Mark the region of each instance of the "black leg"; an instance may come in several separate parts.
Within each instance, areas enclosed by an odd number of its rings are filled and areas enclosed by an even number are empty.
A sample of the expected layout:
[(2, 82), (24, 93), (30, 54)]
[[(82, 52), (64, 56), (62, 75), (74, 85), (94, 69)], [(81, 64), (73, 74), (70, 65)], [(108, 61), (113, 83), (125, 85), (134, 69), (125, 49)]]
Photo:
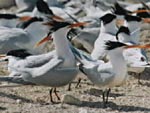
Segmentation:
[(54, 92), (58, 100), (60, 100), (60, 97), (58, 96), (56, 88), (54, 88)]
[(139, 73), (138, 76), (138, 84), (141, 85), (142, 84), (140, 80), (141, 76), (141, 73)]
[(105, 103), (105, 91), (102, 92), (103, 103)]
[(111, 90), (110, 87), (109, 89), (105, 89), (102, 94), (103, 100), (103, 104), (105, 108), (107, 103), (108, 105), (108, 100), (109, 94)]
[(104, 90), (102, 93), (103, 103), (104, 109), (106, 107), (105, 94), (106, 91)]
[(53, 92), (53, 88), (51, 88), (49, 92), (50, 99), (51, 103), (54, 103), (52, 94)]
[(107, 104), (108, 102), (108, 98), (111, 91), (110, 87), (106, 92), (106, 99), (105, 103)]
[(71, 91), (71, 81), (68, 86), (68, 89), (66, 90)]
[(78, 81), (75, 87), (76, 88), (78, 88), (80, 83), (81, 83), (81, 80), (83, 79), (79, 78), (78, 77)]

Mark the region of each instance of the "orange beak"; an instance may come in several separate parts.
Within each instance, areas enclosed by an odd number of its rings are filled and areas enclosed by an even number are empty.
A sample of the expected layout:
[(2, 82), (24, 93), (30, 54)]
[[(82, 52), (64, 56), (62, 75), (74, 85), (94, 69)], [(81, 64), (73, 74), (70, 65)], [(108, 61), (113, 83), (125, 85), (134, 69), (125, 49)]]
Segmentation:
[(147, 45), (130, 45), (125, 47), (125, 49), (136, 48), (146, 49), (150, 48), (150, 44), (145, 44)]
[(52, 40), (52, 38), (50, 34), (49, 36), (47, 36), (40, 41), (34, 46), (37, 47), (46, 42), (50, 40)]
[(139, 13), (150, 12), (150, 10), (137, 10), (135, 11), (131, 12), (133, 13)]
[(65, 21), (62, 17), (54, 15), (53, 17), (52, 15), (52, 20), (53, 20), (61, 22)]
[(0, 54), (0, 58), (3, 58), (8, 56), (4, 54)]
[(78, 22), (74, 24), (72, 24), (68, 27), (71, 28), (73, 28), (83, 26), (85, 26), (89, 24), (88, 22)]
[(24, 16), (19, 18), (21, 22), (22, 21), (27, 21), (33, 18), (29, 16)]
[(51, 22), (46, 22), (41, 24), (48, 26), (53, 26), (53, 23)]
[(150, 23), (150, 18), (144, 18), (142, 19), (144, 23)]

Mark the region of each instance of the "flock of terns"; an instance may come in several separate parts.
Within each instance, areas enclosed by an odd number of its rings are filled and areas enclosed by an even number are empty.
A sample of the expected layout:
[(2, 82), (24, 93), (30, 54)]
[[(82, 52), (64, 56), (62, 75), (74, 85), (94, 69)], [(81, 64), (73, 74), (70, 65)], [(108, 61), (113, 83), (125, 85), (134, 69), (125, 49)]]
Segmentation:
[[(22, 84), (33, 84), (53, 87), (50, 91), (51, 102), (54, 102), (52, 96), (53, 90), (58, 99), (60, 99), (56, 92), (56, 88), (69, 84), (74, 80), (80, 70), (95, 85), (103, 89), (103, 99), (104, 107), (108, 102), (109, 93), (113, 87), (122, 85), (128, 77), (128, 71), (137, 73), (139, 74), (144, 71), (145, 67), (150, 67), (148, 59), (143, 49), (150, 48), (150, 44), (140, 45), (140, 32), (142, 23), (149, 23), (150, 11), (148, 5), (142, 2), (135, 10), (128, 8), (133, 6), (128, 6), (126, 9), (117, 2), (107, 11), (102, 11), (95, 0), (83, 4), (76, 2), (78, 5), (74, 5), (73, 1), (63, 5), (67, 7), (48, 6), (46, 2), (42, 0), (37, 0), (35, 8), (32, 12), (26, 12), (18, 14), (0, 14), (0, 54), (0, 62), (8, 61), (8, 71), (10, 72), (9, 76), (0, 76), (0, 81), (7, 81)], [(54, 50), (44, 53), (44, 48), (47, 41), (53, 41)], [(77, 49), (71, 42), (78, 41), (88, 53), (80, 49)], [(84, 15), (83, 17), (77, 18), (77, 15)]]

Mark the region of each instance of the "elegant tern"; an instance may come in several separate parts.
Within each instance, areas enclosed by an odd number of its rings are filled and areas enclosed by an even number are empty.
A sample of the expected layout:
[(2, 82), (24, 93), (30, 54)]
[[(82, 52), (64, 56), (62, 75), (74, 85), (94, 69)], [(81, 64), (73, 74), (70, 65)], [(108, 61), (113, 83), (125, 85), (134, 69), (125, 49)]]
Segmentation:
[[(59, 22), (53, 21), (55, 22), (45, 23), (53, 27), (50, 29), (54, 32), (52, 35), (54, 41), (55, 47), (55, 52), (50, 52), (51, 56), (48, 56), (53, 58), (49, 59), (51, 58), (45, 59), (49, 60), (44, 64), (40, 66), (28, 67), (21, 67), (23, 66), (17, 67), (9, 66), (9, 67), (18, 72), (22, 74), (21, 75), (20, 77), (24, 80), (28, 82), (34, 83), (38, 85), (42, 85), (54, 87), (54, 88), (58, 87), (63, 86), (71, 82), (76, 76), (78, 72), (78, 68), (76, 67), (76, 63), (75, 58), (68, 44), (68, 41), (66, 37), (68, 31), (68, 27), (69, 29), (71, 28), (85, 25), (85, 23), (81, 23), (71, 24), (67, 22)], [(52, 94), (53, 88), (52, 88), (50, 92), (51, 102), (53, 102)], [(34, 59), (36, 65), (36, 61), (37, 59), (37, 63), (39, 59), (39, 56), (35, 61), (36, 55)], [(29, 61), (27, 65), (31, 65)], [(35, 56), (29, 56), (29, 58), (33, 57)], [(54, 89), (55, 94), (56, 93), (56, 89)], [(24, 59), (25, 61), (27, 60), (25, 59)], [(28, 60), (28, 57), (27, 58)]]
[[(133, 49), (128, 49), (124, 50), (123, 55), (127, 63), (128, 67), (128, 71), (130, 72), (134, 72), (138, 74), (139, 75), (138, 79), (138, 83), (140, 83), (140, 77), (141, 73), (146, 69), (144, 68), (147, 67), (148, 61), (146, 54), (144, 54), (144, 50), (139, 48), (131, 48)], [(128, 28), (129, 27), (121, 26), (116, 34), (116, 36), (120, 43), (121, 42), (122, 42), (129, 45), (133, 45), (135, 44), (131, 39), (131, 35), (129, 34), (131, 34)], [(145, 64), (145, 67), (144, 66)]]
[(75, 55), (77, 59), (78, 59), (81, 64), (79, 65), (79, 69), (96, 85), (105, 89), (103, 92), (103, 99), (104, 105), (108, 102), (108, 98), (110, 90), (110, 88), (121, 85), (126, 80), (127, 76), (127, 65), (125, 60), (123, 56), (123, 50), (131, 48), (150, 48), (150, 45), (129, 45), (119, 42), (111, 41), (107, 41), (105, 44), (105, 48), (107, 51), (110, 58), (109, 62), (106, 63), (97, 61), (98, 60), (90, 60), (88, 59), (78, 51), (75, 48), (74, 50), (76, 55)]
[(117, 31), (116, 24), (116, 16), (112, 14), (109, 13), (105, 15), (100, 18), (101, 20), (101, 26), (99, 35), (94, 44), (94, 48), (91, 54), (92, 58), (95, 59), (103, 59), (105, 55), (105, 51), (104, 47), (105, 41), (110, 40), (116, 40), (115, 35)]

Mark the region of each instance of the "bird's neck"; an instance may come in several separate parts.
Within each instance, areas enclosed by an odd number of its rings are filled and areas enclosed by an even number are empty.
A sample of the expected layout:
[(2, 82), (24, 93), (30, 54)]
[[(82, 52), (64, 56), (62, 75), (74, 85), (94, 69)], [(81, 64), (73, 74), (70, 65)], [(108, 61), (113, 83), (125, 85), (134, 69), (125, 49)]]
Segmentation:
[(122, 51), (118, 51), (120, 52), (114, 50), (114, 51), (109, 52), (108, 54), (110, 58), (110, 61), (112, 65), (113, 69), (117, 76), (118, 75), (119, 76), (126, 75), (127, 71), (127, 67), (126, 62), (123, 56), (123, 52)]
[(125, 21), (124, 25), (128, 27), (130, 32), (132, 33), (133, 32), (138, 29), (140, 30), (139, 27), (140, 29), (141, 23), (139, 22), (127, 22)]
[(125, 42), (123, 43), (130, 42), (131, 41), (130, 36), (124, 33), (120, 33), (119, 35), (118, 33), (118, 38), (119, 42)]
[(131, 41), (137, 44), (139, 44), (140, 38), (140, 34), (141, 26), (140, 28), (141, 24), (140, 22), (126, 22), (126, 26), (128, 27), (131, 34), (130, 37)]
[(68, 39), (66, 38), (67, 34), (67, 30), (68, 32), (67, 28), (63, 28), (59, 30), (54, 33), (53, 33), (52, 37), (54, 38), (54, 42), (56, 53), (58, 56), (59, 57), (67, 58), (66, 57), (68, 58), (69, 56), (73, 56), (73, 53), (72, 53), (70, 48), (69, 45)]
[(105, 26), (102, 22), (101, 25), (100, 33), (101, 32), (103, 32), (112, 34), (116, 34), (117, 30), (115, 21), (112, 21), (112, 22), (106, 25)]

